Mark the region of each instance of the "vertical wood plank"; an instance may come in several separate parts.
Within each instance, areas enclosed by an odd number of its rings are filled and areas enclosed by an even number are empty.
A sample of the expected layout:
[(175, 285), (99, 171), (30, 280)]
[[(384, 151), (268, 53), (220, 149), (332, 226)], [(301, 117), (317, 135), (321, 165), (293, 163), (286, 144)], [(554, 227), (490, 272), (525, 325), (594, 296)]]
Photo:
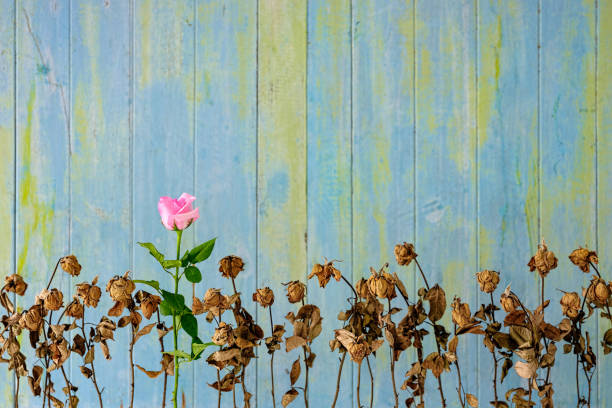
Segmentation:
[[(322, 258), (343, 260), (337, 266), (348, 280), (352, 282), (351, 243), (351, 190), (351, 2), (347, 0), (310, 1), (308, 12), (308, 221), (308, 266), (323, 262)], [(339, 365), (338, 353), (330, 353), (328, 341), (333, 338), (333, 330), (341, 328), (343, 323), (337, 320), (338, 313), (348, 307), (347, 299), (353, 295), (346, 283), (331, 281), (327, 289), (318, 288), (318, 282), (314, 279), (308, 282), (309, 302), (316, 304), (321, 308), (323, 319), (323, 333), (312, 348), (317, 357), (313, 368), (309, 387), (317, 392), (310, 392), (312, 406), (325, 406), (333, 402), (336, 386), (335, 376)], [(352, 377), (353, 365), (347, 360), (344, 364), (337, 406), (352, 406)]]
[[(64, 2), (41, 3), (33, 1), (22, 1), (17, 16), (17, 43), (19, 47), (17, 58), (17, 75), (18, 81), (16, 89), (17, 111), (17, 159), (16, 260), (16, 269), (29, 284), (28, 293), (31, 297), (45, 287), (58, 258), (67, 254), (70, 249), (70, 142), (69, 28), (69, 4)], [(55, 279), (52, 286), (62, 290), (67, 299), (70, 295), (70, 276), (62, 272)], [(19, 399), (19, 406), (31, 406), (36, 402), (27, 388), (23, 386)], [(64, 381), (56, 371), (52, 376), (58, 386)], [(56, 388), (58, 397), (62, 397), (60, 386)], [(26, 356), (34, 356), (28, 352)]]
[[(0, 145), (2, 146), (4, 159), (0, 165), (0, 207), (2, 211), (0, 215), (0, 236), (4, 238), (0, 244), (0, 259), (5, 260), (0, 271), (1, 277), (14, 273), (15, 269), (14, 249), (15, 211), (15, 85), (15, 54), (16, 50), (15, 25), (16, 9), (14, 0), (1, 0), (0, 7), (3, 11), (0, 15)], [(0, 394), (7, 405), (13, 404), (13, 376), (2, 364), (0, 375)]]
[[(178, 197), (183, 192), (194, 192), (194, 154), (193, 150), (194, 134), (194, 1), (135, 1), (134, 16), (134, 87), (133, 180), (133, 204), (134, 242), (142, 241), (154, 243), (158, 249), (172, 258), (176, 251), (176, 234), (167, 230), (160, 224), (157, 204), (160, 196)], [(171, 279), (142, 247), (134, 247), (134, 276), (140, 279), (157, 279), (162, 286), (170, 287)], [(137, 394), (135, 406), (161, 406), (163, 376), (151, 381), (142, 373), (137, 371), (135, 380), (145, 385), (147, 391)], [(193, 368), (186, 364), (181, 367), (179, 399), (184, 392), (187, 405), (191, 407), (194, 385)], [(139, 345), (135, 353), (137, 361), (157, 366), (157, 361), (150, 361), (149, 355), (159, 355), (159, 345), (155, 340)], [(183, 235), (182, 252), (193, 246), (194, 228), (189, 228)], [(179, 290), (185, 294), (191, 293), (191, 286), (184, 279)], [(190, 342), (182, 332), (180, 346), (188, 352)], [(169, 377), (167, 399), (170, 404), (174, 377)], [(166, 337), (166, 349), (172, 349), (172, 338)], [(205, 214), (200, 198), (194, 204)], [(166, 319), (167, 326), (171, 327), (171, 319)]]
[[(257, 309), (250, 297), (256, 287), (256, 158), (257, 144), (256, 133), (257, 11), (256, 2), (237, 2), (224, 0), (199, 2), (197, 10), (196, 43), (196, 91), (195, 192), (202, 209), (202, 221), (194, 225), (198, 241), (218, 236), (213, 254), (202, 268), (204, 279), (197, 289), (200, 299), (208, 287), (222, 288), (224, 294), (232, 293), (231, 281), (222, 278), (218, 270), (218, 260), (224, 256), (234, 254), (242, 257), (246, 265), (236, 281), (238, 289), (242, 294), (243, 305), (254, 317)], [(217, 369), (202, 360), (194, 365), (195, 373), (194, 400), (198, 406), (203, 406), (202, 401), (216, 401), (218, 392), (206, 384), (215, 382)], [(262, 351), (259, 360), (252, 361), (247, 371), (246, 383), (248, 392), (255, 393), (257, 361), (267, 366), (268, 355)], [(208, 341), (214, 330), (214, 324), (205, 324), (202, 320), (201, 331), (205, 328), (203, 340)], [(242, 405), (242, 388), (239, 384), (236, 388), (237, 402)], [(224, 406), (231, 403), (231, 393), (224, 393), (222, 402)], [(268, 333), (269, 327), (262, 324), (262, 328)], [(210, 355), (216, 348), (204, 354)]]
[[(541, 153), (541, 230), (551, 249), (556, 252), (561, 266), (550, 274), (545, 284), (546, 296), (551, 298), (551, 304), (557, 305), (562, 294), (555, 290), (555, 282), (563, 282), (562, 289), (569, 288), (577, 289), (587, 284), (588, 278), (566, 259), (570, 252), (579, 246), (595, 247), (596, 243), (595, 130), (595, 0), (579, 2), (569, 1), (561, 3), (555, 1), (543, 0), (541, 13)], [(559, 406), (568, 406), (576, 403), (575, 383), (565, 386), (555, 386), (554, 402)], [(575, 370), (575, 360), (559, 358), (550, 376), (557, 378)], [(547, 311), (547, 320), (555, 322), (561, 318), (559, 307)], [(591, 333), (593, 349), (598, 342), (596, 323), (585, 328)], [(597, 401), (598, 378), (594, 377), (592, 401)]]
[[(98, 274), (102, 288), (114, 275), (122, 274), (131, 268), (131, 225), (130, 132), (131, 87), (130, 66), (131, 35), (130, 2), (73, 2), (71, 13), (71, 80), (73, 95), (71, 103), (72, 127), (71, 183), (72, 187), (72, 249), (83, 267), (81, 275), (73, 280), (73, 284), (91, 280)], [(106, 405), (113, 406), (128, 403), (129, 368), (127, 364), (128, 327), (116, 332), (117, 341), (110, 344), (113, 359), (107, 362), (98, 348), (96, 352), (95, 367), (99, 386), (107, 390), (102, 394)], [(73, 354), (71, 361), (71, 379), (79, 389), (80, 405), (95, 406), (99, 403), (92, 383), (81, 375), (79, 366), (83, 365), (82, 358)], [(107, 313), (113, 303), (105, 293), (97, 309), (86, 308), (86, 321), (95, 323), (93, 316), (98, 318)], [(136, 383), (135, 393), (148, 397), (151, 381), (142, 377)], [(146, 338), (137, 343), (136, 350), (150, 339)], [(112, 250), (106, 243), (112, 239)], [(140, 364), (148, 365), (149, 361), (139, 361)], [(150, 342), (157, 343), (152, 335)]]
[[(306, 99), (307, 1), (269, 0), (260, 0), (258, 7), (258, 199), (257, 209), (258, 219), (258, 250), (257, 287), (269, 286), (278, 288), (278, 283), (306, 279), (307, 265), (306, 150)], [(276, 354), (275, 363), (278, 374), (275, 379), (278, 398), (289, 389), (289, 377), (281, 373), (291, 368), (291, 363), (302, 354), (297, 349), (288, 354), (281, 352)], [(257, 394), (259, 406), (270, 406), (270, 385), (269, 367), (262, 359), (257, 366)], [(274, 304), (273, 317), (276, 324), (284, 324), (291, 332), (292, 326), (283, 318), (289, 310), (297, 310), (297, 306), (289, 304), (286, 298), (279, 293)], [(258, 320), (262, 327), (269, 327), (269, 319), (259, 311)], [(317, 342), (325, 341), (318, 337)]]
[[(478, 12), (478, 56), (478, 120), (479, 260), (478, 268), (500, 271), (501, 280), (493, 299), (498, 302), (500, 294), (508, 284), (529, 305), (536, 305), (538, 281), (537, 275), (529, 273), (526, 265), (538, 244), (538, 180), (538, 76), (533, 74), (538, 72), (538, 3), (531, 1), (521, 1), (510, 3), (499, 1), (480, 1)], [(478, 375), (484, 380), (479, 389), (481, 403), (494, 400), (493, 388), (489, 381), (493, 376), (493, 359), (482, 345), (478, 350), (481, 355)], [(521, 385), (520, 378), (511, 371), (502, 385), (498, 384), (498, 398), (503, 400), (505, 391)], [(489, 304), (487, 295), (481, 294), (479, 303)]]
[[(602, 276), (607, 280), (612, 280), (612, 236), (610, 232), (612, 228), (612, 198), (608, 193), (612, 188), (612, 115), (612, 44), (609, 40), (612, 36), (612, 1), (601, 0), (597, 2), (598, 8), (597, 40), (596, 103), (596, 114), (597, 122), (596, 126), (597, 176), (597, 233), (598, 251), (600, 258)], [(611, 355), (604, 356), (601, 350), (601, 345), (598, 344), (599, 354), (599, 406), (607, 406), (612, 404), (612, 389), (606, 384), (612, 376), (612, 368)], [(599, 318), (599, 340), (603, 335), (612, 325), (608, 319)]]
[[(476, 101), (475, 76), (476, 16), (475, 3), (470, 1), (445, 2), (441, 1), (418, 1), (416, 11), (416, 112), (416, 208), (417, 251), (420, 255), (419, 259), (430, 282), (438, 282), (445, 289), (448, 303), (457, 295), (462, 295), (462, 301), (476, 306), (478, 288), (474, 275), (477, 270), (477, 224)], [(478, 394), (479, 379), (476, 374), (482, 348), (476, 336), (464, 336), (460, 339), (457, 353), (463, 374), (462, 380), (467, 393)], [(455, 375), (442, 374), (446, 400), (457, 400)], [(428, 376), (428, 404), (440, 405), (440, 397), (434, 376)], [(431, 335), (424, 346), (435, 352), (434, 339)], [(447, 311), (442, 322), (451, 328), (451, 316)]]
[[(401, 276), (409, 291), (413, 294), (413, 271), (397, 267), (393, 253), (394, 245), (403, 241), (414, 241), (414, 102), (413, 3), (402, 1), (353, 1), (353, 207), (353, 258), (354, 280), (370, 276), (369, 266), (378, 270), (385, 262), (390, 262), (390, 271), (396, 271)], [(373, 361), (374, 379), (374, 391), (370, 390), (368, 369), (362, 370), (361, 402), (368, 403), (370, 392), (374, 392), (374, 406), (390, 406), (394, 403), (390, 372), (390, 360), (388, 344), (384, 344)], [(396, 377), (398, 390), (405, 372), (411, 362), (407, 351), (396, 365)], [(405, 307), (398, 302), (397, 307)]]

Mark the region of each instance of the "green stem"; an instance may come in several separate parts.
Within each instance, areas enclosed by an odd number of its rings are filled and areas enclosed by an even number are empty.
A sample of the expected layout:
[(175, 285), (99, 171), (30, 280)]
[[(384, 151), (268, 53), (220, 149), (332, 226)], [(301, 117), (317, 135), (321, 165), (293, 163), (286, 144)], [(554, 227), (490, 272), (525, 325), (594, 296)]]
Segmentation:
[[(179, 365), (177, 353), (178, 349), (178, 328), (177, 315), (173, 313), (173, 329), (174, 351), (174, 380), (173, 403), (173, 407), (176, 408), (178, 407), (177, 403), (178, 395), (179, 371)], [(182, 229), (177, 231), (177, 255), (176, 259), (180, 259), (180, 250), (182, 234)], [(175, 288), (174, 293), (178, 295), (178, 287), (180, 278), (179, 273), (179, 266), (176, 266), (176, 272), (174, 278)]]

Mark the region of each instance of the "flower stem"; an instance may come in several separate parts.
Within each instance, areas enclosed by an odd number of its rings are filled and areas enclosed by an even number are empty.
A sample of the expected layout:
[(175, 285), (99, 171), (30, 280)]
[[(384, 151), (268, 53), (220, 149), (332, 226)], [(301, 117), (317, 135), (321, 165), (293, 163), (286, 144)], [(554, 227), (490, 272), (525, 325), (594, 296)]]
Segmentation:
[[(167, 380), (168, 374), (165, 369), (164, 372), (164, 381), (162, 397), (162, 408), (165, 408), (166, 404), (166, 398)], [(165, 351), (164, 346), (164, 342), (163, 337), (159, 337), (160, 346), (162, 357)], [(161, 328), (161, 321), (160, 317), (159, 308), (158, 307), (157, 314), (157, 318), (158, 324)]]
[(340, 361), (339, 369), (337, 378), (336, 389), (334, 399), (331, 408), (335, 408), (339, 392), (340, 387), (340, 383), (343, 365), (346, 357), (347, 352), (345, 351), (346, 352), (342, 353), (342, 357)]
[(374, 385), (374, 380), (372, 371), (369, 359), (369, 356), (366, 356), (366, 361), (367, 363), (370, 376), (371, 387), (370, 400), (370, 408), (374, 407), (373, 406)]
[[(271, 390), (273, 405), (274, 408), (276, 407), (275, 400), (274, 376), (274, 351), (272, 351), (271, 356), (270, 364), (271, 378)], [(272, 312), (271, 308), (271, 304), (268, 309), (269, 309), (270, 322), (271, 330), (271, 336), (275, 335), (274, 334), (274, 329)]]
[(357, 389), (357, 398), (358, 408), (361, 408), (360, 396), (360, 392), (361, 374), (361, 366), (362, 362), (359, 362), (358, 366), (358, 370)]
[[(179, 370), (179, 365), (177, 353), (178, 349), (178, 325), (177, 316), (173, 311), (173, 329), (174, 351), (174, 382), (173, 399), (173, 407), (178, 408), (177, 400), (178, 398)], [(180, 251), (182, 234), (182, 230), (177, 230), (177, 259), (180, 259)], [(175, 288), (174, 293), (178, 295), (178, 288), (180, 276), (179, 275), (179, 266), (176, 266), (176, 272), (174, 278)]]
[(425, 285), (428, 291), (430, 288), (424, 273), (417, 259), (415, 257), (415, 262), (419, 270), (424, 281)]

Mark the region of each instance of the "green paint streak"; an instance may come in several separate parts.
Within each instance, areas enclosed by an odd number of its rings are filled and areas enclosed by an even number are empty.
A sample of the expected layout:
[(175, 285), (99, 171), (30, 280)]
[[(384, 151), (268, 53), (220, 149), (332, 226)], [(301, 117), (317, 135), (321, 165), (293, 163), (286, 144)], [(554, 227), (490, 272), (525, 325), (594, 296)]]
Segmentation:
[[(527, 182), (527, 188), (524, 208), (528, 234), (529, 243), (529, 247), (535, 249), (539, 241), (538, 222), (539, 211), (538, 166), (538, 140), (537, 133), (538, 115), (537, 110), (534, 110), (531, 122), (531, 128), (528, 134), (534, 135), (528, 139), (531, 141), (531, 152), (528, 165)], [(521, 183), (520, 173), (517, 169), (517, 182)]]

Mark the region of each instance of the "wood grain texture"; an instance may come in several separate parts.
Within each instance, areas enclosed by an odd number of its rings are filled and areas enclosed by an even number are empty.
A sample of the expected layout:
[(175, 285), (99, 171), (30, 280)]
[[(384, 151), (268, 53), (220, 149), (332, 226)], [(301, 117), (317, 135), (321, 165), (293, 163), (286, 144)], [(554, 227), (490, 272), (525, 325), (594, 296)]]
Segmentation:
[[(340, 260), (336, 265), (350, 282), (354, 281), (353, 274), (351, 239), (352, 216), (351, 159), (352, 148), (351, 131), (351, 2), (346, 0), (324, 1), (309, 1), (308, 18), (308, 186), (308, 267), (325, 261), (322, 257)], [(333, 330), (341, 328), (343, 323), (336, 318), (339, 312), (348, 308), (347, 299), (352, 296), (352, 290), (343, 282), (331, 281), (325, 289), (319, 287), (317, 279), (313, 278), (308, 283), (308, 301), (320, 306), (323, 318), (323, 331), (312, 349), (317, 356), (311, 375), (311, 399), (313, 406), (327, 406), (337, 390), (335, 377), (339, 364), (339, 355), (329, 353), (329, 342), (333, 337)], [(352, 386), (353, 366), (347, 359), (343, 367), (341, 382), (342, 393), (338, 397), (337, 406), (349, 406), (353, 404)]]

